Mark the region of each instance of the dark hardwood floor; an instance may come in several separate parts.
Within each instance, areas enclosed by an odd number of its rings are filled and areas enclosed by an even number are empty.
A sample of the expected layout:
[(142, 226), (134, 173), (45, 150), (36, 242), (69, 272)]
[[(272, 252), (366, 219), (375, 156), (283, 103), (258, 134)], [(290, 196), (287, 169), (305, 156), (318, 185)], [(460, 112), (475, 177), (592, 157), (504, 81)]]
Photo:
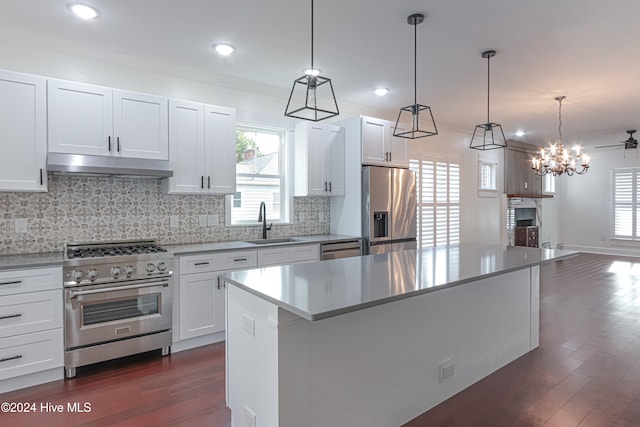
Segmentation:
[[(571, 427), (640, 426), (640, 259), (582, 254), (573, 258), (544, 266), (541, 271), (541, 321), (540, 348), (522, 357), (408, 423), (404, 427), (439, 426), (466, 427), (524, 426)], [(224, 403), (224, 345), (216, 344), (163, 357), (148, 354), (79, 369), (79, 377), (0, 395), (0, 401), (61, 404), (89, 402), (91, 412), (50, 414), (40, 412), (25, 414), (0, 413), (0, 426), (230, 426), (230, 414)]]

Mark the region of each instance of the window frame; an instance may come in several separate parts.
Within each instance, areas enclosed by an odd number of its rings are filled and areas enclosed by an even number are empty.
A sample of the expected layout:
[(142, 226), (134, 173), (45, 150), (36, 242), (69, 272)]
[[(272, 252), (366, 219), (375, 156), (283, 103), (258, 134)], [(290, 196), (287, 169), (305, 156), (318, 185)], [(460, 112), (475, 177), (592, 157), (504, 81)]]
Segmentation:
[[(498, 193), (498, 163), (493, 161), (479, 160), (478, 163), (478, 195), (481, 197), (497, 197)], [(489, 187), (483, 187), (483, 168), (489, 167), (489, 179), (491, 186)]]
[[(638, 210), (640, 206), (638, 198), (638, 191), (640, 175), (640, 168), (612, 168), (611, 173), (611, 227), (610, 232), (613, 239), (634, 242), (640, 241), (640, 215), (638, 215)], [(616, 234), (616, 223), (617, 211), (618, 205), (623, 206), (629, 206), (631, 215), (631, 224), (629, 225), (631, 229), (631, 234)], [(630, 187), (628, 191), (630, 192), (630, 201), (626, 202), (617, 202), (616, 197), (618, 190), (616, 183), (617, 174), (630, 174)]]
[[(290, 224), (293, 217), (292, 213), (293, 203), (293, 170), (291, 159), (291, 153), (293, 142), (293, 130), (290, 125), (286, 124), (281, 121), (273, 120), (265, 120), (269, 124), (257, 123), (252, 120), (250, 121), (238, 121), (236, 124), (236, 131), (249, 130), (258, 132), (263, 131), (267, 133), (281, 133), (282, 137), (281, 146), (278, 153), (279, 175), (267, 175), (239, 174), (236, 170), (236, 193), (225, 196), (225, 226), (232, 227), (261, 226), (257, 221), (258, 215), (258, 211), (255, 212), (256, 216), (256, 220), (233, 220), (232, 214), (235, 194), (242, 193), (245, 198), (247, 191), (238, 191), (239, 177), (254, 176), (280, 178), (280, 184), (279, 188), (280, 198), (280, 211), (281, 215), (279, 220), (272, 220), (267, 214), (267, 219), (268, 223), (279, 224)], [(263, 200), (268, 204), (273, 205), (273, 199)]]

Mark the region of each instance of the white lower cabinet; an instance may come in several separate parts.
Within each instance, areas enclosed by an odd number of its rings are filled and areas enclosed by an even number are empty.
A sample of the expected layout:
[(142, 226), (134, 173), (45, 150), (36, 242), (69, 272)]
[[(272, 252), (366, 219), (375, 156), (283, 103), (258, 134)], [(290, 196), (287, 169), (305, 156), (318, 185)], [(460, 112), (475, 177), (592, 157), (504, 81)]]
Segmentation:
[(63, 378), (63, 367), (64, 363), (62, 273), (62, 267), (48, 267), (28, 269), (0, 271), (0, 393), (31, 386)]
[(225, 327), (225, 292), (224, 283), (218, 279), (220, 274), (229, 271), (260, 267), (307, 262), (319, 260), (319, 244), (293, 244), (254, 250), (244, 250), (180, 256), (179, 261), (179, 271), (174, 295), (173, 328), (173, 340), (172, 351), (175, 352), (223, 340)]
[(224, 331), (224, 322), (225, 296), (224, 289), (218, 278), (220, 272), (257, 267), (257, 251), (237, 251), (188, 256), (180, 257), (180, 267), (178, 301), (178, 313), (176, 317), (178, 321), (177, 335), (174, 330), (174, 341), (182, 341)]

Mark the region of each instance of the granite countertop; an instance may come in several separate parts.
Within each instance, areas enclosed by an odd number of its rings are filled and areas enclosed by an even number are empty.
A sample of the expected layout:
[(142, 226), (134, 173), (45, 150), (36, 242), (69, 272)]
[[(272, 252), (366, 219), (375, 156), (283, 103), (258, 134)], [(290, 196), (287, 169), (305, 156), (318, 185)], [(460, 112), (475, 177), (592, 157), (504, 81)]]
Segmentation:
[[(359, 237), (330, 234), (328, 235), (296, 236), (292, 237), (293, 241), (289, 242), (277, 242), (277, 238), (268, 240), (275, 240), (275, 242), (266, 244), (254, 244), (243, 241), (231, 241), (187, 244), (165, 245), (161, 245), (176, 256), (220, 251), (237, 250), (247, 250), (272, 247), (273, 246), (318, 243), (336, 242), (360, 239)], [(4, 255), (0, 256), (0, 270), (43, 267), (54, 266), (62, 266), (64, 256), (62, 252), (51, 252), (49, 253), (17, 254), (18, 255)]]
[(223, 273), (222, 277), (230, 284), (235, 285), (307, 320), (319, 320), (442, 289), (576, 255), (575, 251), (475, 244), (464, 244), (412, 250), (310, 263), (271, 267)]
[[(332, 234), (326, 235), (296, 236), (290, 237), (293, 241), (279, 242), (279, 238), (273, 238), (267, 239), (271, 243), (263, 244), (254, 244), (247, 241), (230, 241), (203, 243), (168, 245), (161, 245), (176, 256), (187, 255), (191, 255), (200, 253), (235, 250), (254, 250), (258, 249), (284, 245), (291, 245), (348, 241), (359, 239), (361, 237)], [(281, 239), (288, 239), (288, 237), (284, 237)]]

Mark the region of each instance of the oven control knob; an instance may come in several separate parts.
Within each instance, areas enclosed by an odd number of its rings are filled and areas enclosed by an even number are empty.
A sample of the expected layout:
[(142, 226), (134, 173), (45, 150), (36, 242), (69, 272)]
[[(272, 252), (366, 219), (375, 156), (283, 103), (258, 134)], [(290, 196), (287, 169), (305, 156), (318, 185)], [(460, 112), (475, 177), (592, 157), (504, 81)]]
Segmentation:
[(146, 271), (149, 273), (153, 273), (155, 271), (156, 267), (153, 263), (148, 263), (146, 266)]
[(72, 279), (77, 282), (78, 282), (83, 278), (84, 274), (85, 273), (81, 270), (73, 270), (71, 274)]
[(87, 279), (91, 280), (95, 280), (97, 276), (97, 269), (93, 268), (89, 270), (86, 275)]
[(124, 268), (124, 272), (126, 275), (130, 275), (134, 273), (135, 270), (133, 266), (131, 265), (126, 265)]
[(157, 265), (157, 269), (162, 272), (166, 270), (167, 268), (167, 266), (165, 262), (159, 262)]
[(115, 277), (121, 274), (121, 267), (117, 266), (115, 266), (111, 268), (111, 275)]

